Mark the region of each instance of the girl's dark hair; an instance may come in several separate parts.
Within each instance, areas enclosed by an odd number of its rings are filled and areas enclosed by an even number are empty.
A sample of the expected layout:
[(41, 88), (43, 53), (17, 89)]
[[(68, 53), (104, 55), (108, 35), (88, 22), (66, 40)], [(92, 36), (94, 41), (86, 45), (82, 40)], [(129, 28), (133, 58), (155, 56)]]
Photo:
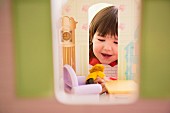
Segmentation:
[(89, 29), (89, 54), (90, 58), (93, 57), (94, 57), (93, 50), (93, 44), (92, 42), (94, 34), (97, 32), (100, 33), (97, 35), (101, 36), (105, 36), (108, 35), (108, 34), (112, 36), (115, 35), (113, 36), (118, 36), (118, 9), (114, 6), (110, 6), (108, 7), (107, 7), (101, 10), (95, 15), (90, 24)]

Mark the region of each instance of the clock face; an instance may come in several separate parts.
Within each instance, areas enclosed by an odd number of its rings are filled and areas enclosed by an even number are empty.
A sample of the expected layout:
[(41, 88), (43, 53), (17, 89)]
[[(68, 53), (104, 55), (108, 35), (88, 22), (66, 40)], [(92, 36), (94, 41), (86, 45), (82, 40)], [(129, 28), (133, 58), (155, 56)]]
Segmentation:
[(68, 32), (63, 32), (62, 37), (63, 35), (63, 40), (67, 41), (71, 39), (71, 34)]

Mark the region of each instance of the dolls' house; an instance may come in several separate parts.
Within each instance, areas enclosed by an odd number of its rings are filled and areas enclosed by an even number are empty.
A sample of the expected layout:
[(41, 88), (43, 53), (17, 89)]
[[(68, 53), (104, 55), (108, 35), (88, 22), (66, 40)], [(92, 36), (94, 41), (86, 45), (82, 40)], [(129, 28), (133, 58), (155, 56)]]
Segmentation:
[[(67, 2), (62, 2), (56, 1), (52, 4), (58, 4), (58, 7), (53, 7), (52, 12), (53, 34), (54, 32), (53, 39), (54, 56), (55, 92), (57, 99), (64, 103), (72, 104), (72, 99), (76, 103), (88, 103), (92, 104), (117, 103), (128, 103), (133, 101), (136, 99), (138, 91), (138, 86), (136, 82), (138, 77), (135, 77), (140, 73), (131, 73), (136, 72), (133, 67), (133, 61), (136, 56), (132, 53), (137, 50), (133, 43), (135, 29), (140, 25), (136, 24), (130, 24), (137, 21), (138, 13), (133, 11), (136, 8), (134, 4), (126, 4), (128, 3), (109, 0), (107, 3), (102, 3), (98, 0), (91, 0), (87, 2), (87, 0), (82, 0), (81, 3), (77, 0), (67, 0)], [(90, 22), (97, 12), (106, 7), (111, 5), (118, 8), (118, 64), (116, 69), (118, 73), (116, 79), (106, 79), (105, 86), (107, 91), (103, 94), (104, 87), (100, 84), (86, 84), (86, 77), (88, 76), (90, 68), (89, 63), (89, 24)], [(109, 73), (114, 70), (108, 70), (108, 74)]]

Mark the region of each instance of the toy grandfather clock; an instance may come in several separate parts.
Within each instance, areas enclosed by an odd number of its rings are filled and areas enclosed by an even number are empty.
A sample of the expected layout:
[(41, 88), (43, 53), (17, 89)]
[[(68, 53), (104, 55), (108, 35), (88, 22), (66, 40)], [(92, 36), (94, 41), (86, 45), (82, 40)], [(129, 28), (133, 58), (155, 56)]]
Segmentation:
[(75, 63), (76, 65), (75, 56), (75, 31), (77, 22), (74, 19), (74, 18), (66, 16), (63, 16), (62, 19), (62, 23), (61, 38), (62, 45), (63, 59), (63, 65), (66, 64), (67, 64), (71, 65), (74, 70), (76, 71), (76, 68)]

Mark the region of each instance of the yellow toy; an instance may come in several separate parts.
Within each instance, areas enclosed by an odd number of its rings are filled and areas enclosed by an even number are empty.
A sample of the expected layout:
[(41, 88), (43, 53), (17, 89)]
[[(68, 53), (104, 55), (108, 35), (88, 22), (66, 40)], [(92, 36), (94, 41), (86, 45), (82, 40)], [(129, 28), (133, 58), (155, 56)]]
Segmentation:
[(104, 66), (101, 64), (97, 64), (95, 65), (89, 70), (90, 74), (87, 76), (86, 80), (86, 84), (94, 84), (94, 80), (98, 77), (102, 78), (102, 80), (105, 76), (104, 71)]

